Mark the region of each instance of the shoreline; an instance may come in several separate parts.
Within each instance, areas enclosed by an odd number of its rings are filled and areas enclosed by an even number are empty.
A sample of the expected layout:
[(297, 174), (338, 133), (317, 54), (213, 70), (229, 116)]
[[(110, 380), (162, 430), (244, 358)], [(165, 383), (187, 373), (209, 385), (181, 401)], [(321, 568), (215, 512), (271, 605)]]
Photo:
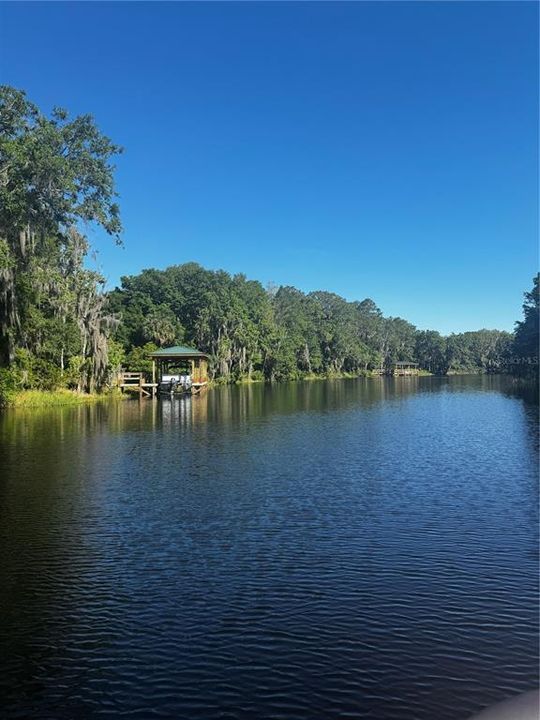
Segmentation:
[[(136, 396), (113, 389), (105, 392), (88, 394), (66, 389), (53, 390), (55, 391), (33, 390), (24, 390), (15, 393), (8, 398), (0, 399), (0, 410), (16, 410), (84, 405), (108, 401), (122, 401), (136, 399)], [(212, 389), (229, 386), (261, 385), (259, 384), (278, 385), (288, 382), (317, 382), (333, 380), (354, 379), (398, 379), (391, 376), (385, 376), (368, 372), (359, 374), (343, 373), (318, 375), (314, 374), (292, 379), (270, 381), (258, 378), (247, 378), (229, 381), (209, 381), (207, 388)], [(496, 373), (492, 374), (462, 371), (454, 372), (439, 376), (422, 370), (418, 375), (410, 376), (399, 376), (400, 379), (409, 379), (415, 377), (449, 377), (478, 375), (505, 376), (517, 381), (530, 382), (531, 378), (525, 378), (505, 373)]]

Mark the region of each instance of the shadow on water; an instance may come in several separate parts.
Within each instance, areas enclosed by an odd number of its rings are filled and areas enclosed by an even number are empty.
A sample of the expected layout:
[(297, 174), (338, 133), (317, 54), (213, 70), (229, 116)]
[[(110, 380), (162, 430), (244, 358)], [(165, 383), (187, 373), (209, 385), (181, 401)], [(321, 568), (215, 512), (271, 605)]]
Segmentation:
[(501, 377), (367, 379), (216, 388), (200, 396), (158, 401), (129, 401), (0, 415), (0, 582), (3, 631), (0, 640), (0, 688), (5, 718), (137, 717), (294, 719), (364, 717), (374, 720), (458, 720), (506, 695), (538, 685), (538, 426), (534, 392)]

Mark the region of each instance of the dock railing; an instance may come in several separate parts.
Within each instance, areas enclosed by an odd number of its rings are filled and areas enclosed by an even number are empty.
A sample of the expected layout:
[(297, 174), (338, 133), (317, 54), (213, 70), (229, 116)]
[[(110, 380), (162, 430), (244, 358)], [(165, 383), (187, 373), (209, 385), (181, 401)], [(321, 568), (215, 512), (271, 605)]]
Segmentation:
[(119, 378), (119, 386), (122, 391), (127, 390), (133, 390), (138, 392), (141, 396), (148, 397), (154, 397), (157, 386), (157, 383), (147, 383), (143, 372), (121, 372)]

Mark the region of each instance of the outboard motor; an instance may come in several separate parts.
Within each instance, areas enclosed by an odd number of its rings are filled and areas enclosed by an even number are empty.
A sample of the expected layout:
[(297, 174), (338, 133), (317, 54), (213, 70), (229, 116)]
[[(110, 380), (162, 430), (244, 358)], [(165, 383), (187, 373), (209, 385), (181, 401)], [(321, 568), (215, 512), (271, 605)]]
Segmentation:
[(192, 380), (190, 375), (183, 375), (181, 376), (180, 377), (180, 382), (184, 390), (187, 391), (191, 389), (192, 384)]

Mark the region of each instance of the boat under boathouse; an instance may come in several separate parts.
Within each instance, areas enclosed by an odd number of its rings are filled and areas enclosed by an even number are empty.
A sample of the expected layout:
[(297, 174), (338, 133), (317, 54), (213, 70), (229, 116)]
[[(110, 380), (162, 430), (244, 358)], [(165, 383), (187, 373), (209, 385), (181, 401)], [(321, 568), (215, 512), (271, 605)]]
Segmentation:
[(149, 354), (152, 361), (152, 382), (157, 384), (158, 392), (174, 394), (176, 392), (200, 392), (208, 383), (208, 355), (194, 348), (183, 346), (166, 347)]

